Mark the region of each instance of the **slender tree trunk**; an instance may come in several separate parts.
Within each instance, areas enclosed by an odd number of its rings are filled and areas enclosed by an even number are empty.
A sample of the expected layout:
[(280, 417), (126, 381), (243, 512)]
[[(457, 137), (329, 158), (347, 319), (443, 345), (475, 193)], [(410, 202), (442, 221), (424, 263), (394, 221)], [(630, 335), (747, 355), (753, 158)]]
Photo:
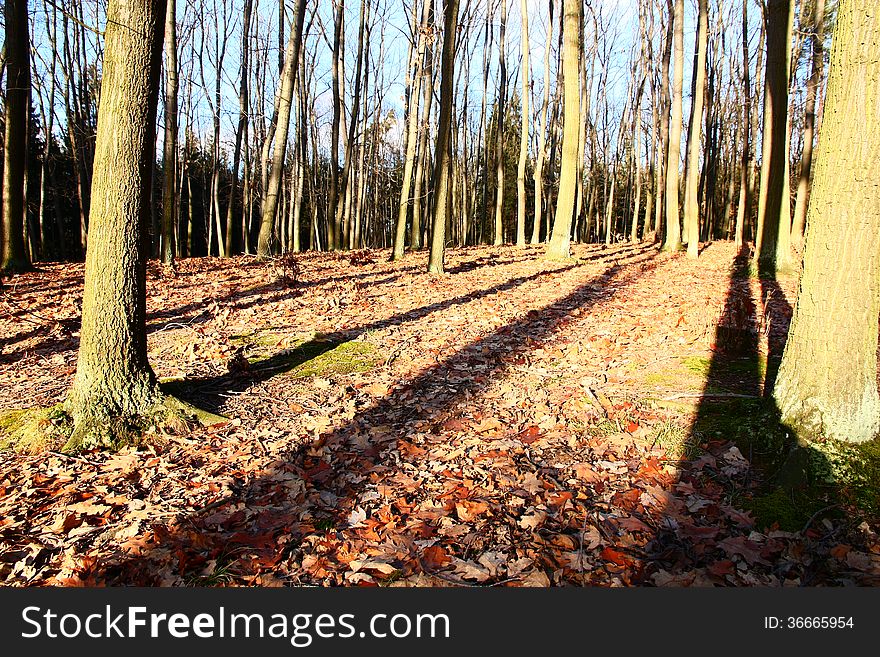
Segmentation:
[(748, 41), (748, 4), (750, 0), (743, 0), (742, 11), (742, 46), (743, 68), (742, 78), (743, 94), (743, 105), (741, 129), (743, 133), (740, 169), (740, 187), (735, 228), (735, 244), (737, 253), (742, 251), (744, 244), (744, 235), (745, 223), (751, 215), (751, 196), (749, 188), (749, 174), (751, 167), (751, 135), (750, 131), (751, 109), (750, 71)]
[(683, 36), (684, 0), (675, 0), (673, 19), (674, 29), (674, 58), (670, 124), (665, 173), (666, 179), (665, 192), (666, 214), (666, 236), (663, 248), (668, 251), (678, 251), (681, 245), (681, 233), (679, 211), (679, 181), (680, 145), (682, 121), (683, 64), (684, 52)]
[[(232, 177), (228, 201), (226, 219), (226, 251), (230, 256), (233, 251), (233, 221), (236, 192), (238, 185), (242, 143), (248, 119), (249, 69), (251, 19), (253, 0), (244, 0), (242, 26), (241, 51), (241, 65), (239, 87), (239, 113), (235, 136), (235, 142), (233, 153)], [(242, 206), (244, 211), (244, 193), (242, 193)], [(242, 215), (242, 223), (245, 219), (243, 210)]]
[[(426, 46), (429, 15), (433, 10), (433, 0), (424, 0), (422, 18), (418, 33), (413, 66), (414, 71), (409, 96), (407, 121), (406, 144), (402, 186), (399, 204), (392, 256), (392, 261), (402, 258), (405, 251), (406, 221), (410, 204), (410, 194), (418, 140), (418, 128), (420, 112), (420, 88), (422, 80), (422, 63)], [(417, 6), (414, 5), (414, 14)]]
[(808, 212), (808, 230), (801, 287), (774, 392), (784, 422), (802, 439), (827, 438), (855, 442), (871, 440), (880, 430), (880, 399), (877, 388), (878, 315), (880, 311), (880, 187), (876, 183), (876, 167), (880, 157), (880, 15), (874, 0), (841, 0), (831, 55), (822, 138), (817, 150), (814, 182)]
[(163, 149), (163, 190), (161, 258), (164, 263), (173, 263), (175, 249), (175, 233), (177, 213), (177, 203), (176, 190), (177, 178), (178, 100), (177, 43), (176, 30), (176, 0), (167, 0), (165, 31), (166, 83), (165, 118), (165, 127)]
[(662, 156), (658, 162), (655, 185), (657, 192), (654, 227), (656, 232), (655, 238), (661, 241), (665, 239), (664, 230), (664, 214), (666, 203), (666, 195), (667, 175), (666, 168), (668, 157), (671, 102), (669, 86), (669, 70), (674, 37), (674, 13), (673, 0), (667, 0), (667, 11), (668, 21), (666, 34), (664, 40), (664, 48), (661, 67), (660, 94), (660, 152)]
[(303, 30), (305, 0), (297, 0), (294, 11), (293, 21), (285, 52), (285, 60), (280, 83), (278, 120), (275, 133), (275, 146), (267, 189), (265, 195), (257, 251), (258, 257), (264, 258), (270, 256), (282, 179), (282, 173), (290, 123), (294, 83), (299, 62), (299, 53), (301, 46)]
[(519, 158), (517, 176), (517, 196), (518, 200), (516, 234), (516, 245), (523, 248), (526, 243), (525, 231), (526, 213), (526, 191), (525, 180), (528, 155), (529, 135), (529, 122), (530, 110), (529, 106), (530, 80), (529, 49), (528, 4), (527, 0), (520, 0), (521, 14), (521, 65), (522, 87), (521, 114), (522, 120)]
[[(342, 208), (337, 208), (336, 225), (350, 227), (350, 213), (354, 189), (350, 179), (353, 158), (356, 146), (355, 142), (359, 118), (361, 99), (362, 74), (364, 55), (364, 46), (365, 26), (369, 18), (370, 5), (368, 0), (361, 0), (358, 34), (358, 45), (352, 107), (341, 179), (341, 187), (346, 190), (345, 211), (345, 222), (342, 221)], [(345, 247), (350, 246), (350, 240), (345, 240)], [(350, 239), (350, 230), (346, 229), (346, 234)]]
[(548, 31), (545, 43), (544, 63), (543, 100), (541, 112), (541, 124), (538, 136), (537, 158), (534, 173), (535, 192), (534, 197), (534, 220), (530, 243), (534, 245), (540, 243), (542, 215), (544, 164), (546, 149), (546, 137), (548, 112), (550, 101), (550, 55), (553, 32), (553, 21), (555, 0), (549, 0), (548, 5), (549, 12), (548, 19)]
[[(423, 66), (423, 90), (421, 126), (421, 132), (416, 165), (414, 189), (413, 215), (410, 239), (411, 249), (416, 250), (422, 248), (422, 219), (423, 210), (428, 207), (425, 181), (426, 173), (429, 165), (428, 150), (428, 141), (430, 129), (430, 122), (433, 99), (434, 82), (433, 67), (433, 49), (429, 41), (426, 48), (425, 59)], [(430, 25), (428, 29), (433, 30), (433, 10), (429, 15)]]
[(435, 154), (433, 221), (432, 240), (428, 268), (429, 273), (444, 273), (445, 236), (449, 204), (449, 176), (451, 123), (454, 99), (454, 76), (456, 43), (458, 22), (459, 0), (444, 0), (444, 29), (441, 67), (440, 112)]
[(793, 247), (799, 254), (802, 250), (809, 197), (809, 185), (812, 168), (813, 145), (815, 132), (816, 114), (816, 103), (824, 67), (824, 26), (825, 0), (815, 0), (813, 17), (811, 74), (807, 84), (804, 114), (803, 147), (800, 163), (797, 192), (791, 238)]
[(30, 74), (30, 45), (27, 6), (26, 0), (6, 0), (4, 11), (5, 26), (6, 68), (6, 92), (4, 100), (5, 127), (4, 142), (2, 218), (2, 259), (0, 263), (0, 272), (24, 272), (31, 268), (23, 237), (23, 230), (26, 207), (26, 182), (29, 126)]
[(507, 83), (506, 46), (507, 0), (501, 0), (501, 14), (499, 38), (499, 91), (495, 113), (497, 118), (495, 152), (496, 179), (494, 227), (494, 245), (500, 245), (504, 242), (503, 225), (504, 191), (505, 182), (504, 159), (504, 141)]
[(787, 144), (790, 57), (791, 53), (791, 33), (793, 17), (793, 0), (767, 0), (767, 54), (765, 80), (763, 141), (763, 155), (759, 204), (759, 221), (761, 236), (761, 245), (758, 255), (758, 267), (763, 274), (772, 276), (790, 264), (790, 215), (789, 182), (787, 178), (788, 149)]
[(335, 224), (335, 220), (339, 198), (339, 185), (338, 154), (340, 138), (340, 127), (342, 111), (342, 104), (340, 74), (340, 55), (343, 42), (343, 32), (344, 0), (335, 0), (334, 39), (331, 68), (332, 77), (333, 113), (331, 133), (330, 176), (326, 218), (327, 228), (327, 248), (333, 250), (341, 247), (341, 237), (338, 233), (338, 228)]
[(706, 76), (706, 57), (708, 34), (708, 0), (698, 0), (698, 27), (696, 39), (696, 51), (693, 89), (690, 120), (687, 141), (687, 161), (684, 202), (684, 221), (687, 228), (688, 243), (687, 256), (693, 259), (698, 257), (700, 239), (698, 189), (700, 177), (699, 163), (700, 157), (704, 88)]

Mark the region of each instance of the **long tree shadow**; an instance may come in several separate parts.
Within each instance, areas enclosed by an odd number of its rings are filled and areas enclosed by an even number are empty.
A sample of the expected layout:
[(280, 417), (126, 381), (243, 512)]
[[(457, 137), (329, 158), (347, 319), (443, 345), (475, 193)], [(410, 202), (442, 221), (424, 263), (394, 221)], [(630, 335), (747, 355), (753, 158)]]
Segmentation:
[[(340, 277), (328, 277), (285, 285), (277, 282), (268, 282), (261, 285), (243, 290), (234, 290), (223, 296), (211, 298), (202, 298), (184, 305), (164, 310), (147, 312), (147, 329), (149, 333), (177, 326), (191, 326), (210, 321), (211, 315), (209, 311), (211, 304), (233, 304), (236, 310), (244, 310), (267, 303), (278, 303), (299, 296), (304, 289), (332, 282), (368, 280), (368, 285), (381, 286), (402, 278), (406, 271), (421, 269), (415, 266), (408, 266), (393, 272), (371, 272)], [(27, 353), (45, 353), (48, 349), (52, 353), (77, 349), (79, 345), (78, 337), (71, 337), (70, 333), (79, 330), (79, 316), (55, 321), (65, 335), (58, 337), (52, 333), (52, 325), (41, 325), (33, 330), (8, 337), (0, 337), (0, 348), (12, 347), (8, 352), (0, 354), (0, 364), (12, 363), (24, 356), (24, 350), (13, 347), (17, 343), (44, 333), (49, 335), (46, 339), (28, 348)], [(323, 353), (322, 348), (332, 349), (343, 339), (335, 335), (315, 345), (303, 345), (297, 353), (308, 354), (306, 359), (315, 357)], [(509, 288), (505, 284), (474, 293), (472, 297), (463, 297), (457, 301), (464, 302), (519, 285), (516, 278)], [(291, 352), (277, 358), (290, 357), (291, 367), (297, 367), (295, 352)], [(281, 363), (277, 361), (265, 363), (261, 369), (276, 367)], [(427, 313), (443, 309), (443, 304), (433, 304)], [(389, 274), (382, 278), (373, 278), (384, 274)]]
[(404, 312), (357, 327), (320, 336), (289, 349), (283, 350), (264, 360), (252, 363), (243, 363), (241, 368), (227, 375), (203, 378), (189, 378), (164, 384), (166, 392), (212, 412), (221, 412), (228, 395), (241, 392), (272, 377), (289, 372), (304, 364), (326, 353), (371, 331), (397, 326), (422, 319), (430, 315), (453, 307), (467, 304), (480, 299), (514, 289), (525, 284), (571, 269), (577, 265), (568, 265), (561, 268), (542, 271), (526, 276), (515, 277), (499, 284)]
[[(151, 311), (147, 313), (148, 332), (181, 326), (192, 326), (210, 321), (211, 317), (209, 310), (212, 304), (233, 304), (237, 310), (244, 310), (266, 303), (278, 303), (299, 296), (303, 290), (332, 282), (361, 281), (372, 286), (384, 285), (399, 279), (408, 271), (421, 271), (420, 267), (412, 264), (390, 272), (381, 271), (300, 281), (287, 285), (271, 281), (258, 286), (241, 290), (237, 289), (218, 297), (201, 298), (183, 305), (168, 309)], [(0, 347), (9, 348), (7, 352), (0, 354), (0, 365), (13, 363), (28, 353), (40, 354), (55, 353), (77, 349), (79, 345), (78, 336), (71, 336), (79, 329), (79, 316), (58, 319), (53, 325), (42, 325), (33, 330), (6, 337), (0, 337)], [(629, 257), (643, 255), (651, 250), (651, 245), (643, 244), (608, 252), (600, 252), (578, 260), (581, 262), (617, 262)], [(499, 260), (489, 256), (451, 268), (449, 274), (465, 273), (477, 269), (477, 262), (480, 267), (505, 265), (533, 259), (531, 255), (524, 258), (511, 258)], [(15, 346), (19, 342), (36, 337), (44, 332), (47, 337), (39, 343), (30, 346), (26, 351)], [(238, 268), (248, 269), (265, 266), (254, 260), (234, 265)], [(306, 346), (305, 351), (317, 356), (323, 353)], [(190, 276), (197, 272), (179, 272), (177, 276)], [(59, 330), (58, 335), (52, 328), (56, 325)], [(160, 274), (154, 273), (152, 278), (159, 278)], [(177, 289), (185, 289), (196, 284), (192, 284)], [(280, 363), (269, 363), (270, 368)], [(381, 278), (374, 278), (383, 274), (388, 274)], [(432, 312), (442, 308), (432, 308)]]
[[(664, 574), (659, 583), (678, 585), (741, 584), (750, 580), (737, 577), (755, 567), (780, 584), (788, 580), (806, 585), (828, 581), (820, 566), (822, 549), (811, 555), (802, 569), (797, 559), (783, 558), (785, 550), (816, 550), (806, 531), (841, 498), (838, 489), (817, 481), (814, 474), (828, 468), (826, 459), (819, 451), (797, 445), (790, 429), (782, 424), (772, 393), (787, 335), (792, 310), (776, 280), (760, 280), (762, 312), (758, 313), (750, 288), (748, 256), (742, 253), (733, 263), (724, 309), (718, 322), (705, 384), (686, 442), (682, 446), (672, 488), (676, 493), (662, 510), (655, 535), (645, 549), (649, 561)], [(775, 529), (784, 529), (799, 546), (791, 548), (766, 533)], [(767, 336), (767, 355), (763, 356), (760, 348), (762, 334)]]
[[(211, 561), (234, 555), (240, 566), (252, 572), (271, 571), (280, 561), (296, 557), (302, 543), (332, 532), (334, 536), (351, 524), (351, 515), (365, 494), (369, 497), (381, 482), (425, 469), (428, 445), (416, 445), (412, 438), (414, 430), (428, 431), (428, 437), (441, 441), (447, 415), (468, 412), (469, 401), (481, 394), (527, 354), (553, 340), (572, 322), (572, 315), (610, 301), (640, 276), (652, 275), (657, 266), (653, 251), (624, 265), (615, 264), (557, 300), (472, 343), (359, 412), (350, 421), (321, 435), (315, 443), (299, 446), (278, 457), (268, 471), (235, 487), (232, 494), (186, 514), (173, 527), (154, 525), (153, 538), (138, 557), (120, 553), (109, 562), (96, 566), (95, 579), (110, 584), (158, 584), (160, 565), (176, 554), (176, 575), (184, 579), (202, 570)], [(402, 530), (414, 560), (418, 561), (420, 548), (415, 541), (436, 533), (440, 517)], [(425, 500), (426, 494), (415, 485), (407, 499), (394, 502), (402, 508)]]
[[(288, 372), (328, 352), (369, 332), (420, 320), (432, 314), (517, 288), (525, 284), (567, 271), (580, 265), (573, 263), (553, 269), (543, 270), (527, 276), (519, 276), (495, 285), (397, 314), (346, 330), (326, 334), (275, 354), (268, 358), (254, 363), (239, 360), (242, 366), (227, 375), (197, 379), (189, 378), (165, 384), (165, 391), (213, 413), (222, 413), (224, 405), (229, 395), (239, 393), (271, 377)], [(638, 262), (640, 258), (653, 257), (655, 250), (647, 247), (618, 255), (614, 266), (626, 262)]]

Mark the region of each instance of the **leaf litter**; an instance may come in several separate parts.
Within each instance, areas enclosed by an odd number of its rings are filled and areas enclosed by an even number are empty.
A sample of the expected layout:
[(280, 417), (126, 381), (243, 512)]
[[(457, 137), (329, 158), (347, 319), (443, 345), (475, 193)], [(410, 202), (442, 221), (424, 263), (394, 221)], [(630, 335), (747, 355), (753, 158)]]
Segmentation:
[[(298, 255), (284, 271), (251, 258), (183, 260), (172, 270), (150, 263), (148, 309), (150, 360), (158, 376), (188, 401), (229, 419), (221, 424), (160, 436), (139, 449), (71, 455), (0, 453), (0, 583), (13, 586), (177, 585), (468, 586), (663, 586), (877, 584), (880, 561), (877, 523), (825, 518), (800, 532), (760, 526), (741, 501), (759, 486), (761, 475), (730, 438), (666, 443), (664, 436), (689, 433), (696, 406), (663, 401), (701, 388), (698, 380), (649, 375), (691, 357), (712, 358), (714, 329), (723, 315), (734, 248), (716, 242), (695, 264), (645, 245), (575, 246), (576, 262), (546, 263), (537, 248), (477, 247), (450, 251), (447, 276), (423, 274), (423, 253), (390, 264), (385, 252)], [(52, 265), (18, 278), (0, 300), (0, 408), (11, 409), (61, 402), (75, 372), (82, 265)], [(778, 306), (756, 303), (757, 311), (782, 313), (794, 295), (793, 282), (777, 296)], [(330, 355), (348, 343), (365, 359), (341, 365)], [(755, 282), (747, 293), (761, 298)]]

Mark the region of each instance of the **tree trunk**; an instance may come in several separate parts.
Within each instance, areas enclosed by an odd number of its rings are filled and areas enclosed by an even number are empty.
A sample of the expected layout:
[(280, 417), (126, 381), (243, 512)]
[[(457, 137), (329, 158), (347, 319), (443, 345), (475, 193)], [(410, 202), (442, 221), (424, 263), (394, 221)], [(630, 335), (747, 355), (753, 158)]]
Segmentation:
[(699, 165), (701, 141), (704, 89), (706, 74), (706, 56), (708, 33), (708, 0), (698, 0), (698, 27), (696, 39), (696, 49), (693, 91), (687, 142), (687, 161), (684, 202), (684, 219), (688, 240), (687, 257), (694, 259), (698, 258), (699, 246), (699, 214), (698, 189), (700, 177)]
[(555, 0), (551, 0), (548, 4), (549, 9), (548, 24), (548, 31), (545, 44), (544, 64), (543, 101), (541, 112), (541, 124), (538, 139), (537, 155), (534, 173), (535, 190), (534, 195), (534, 215), (533, 226), (530, 243), (534, 245), (540, 243), (542, 217), (543, 187), (543, 170), (546, 151), (546, 137), (548, 110), (550, 102), (550, 55), (553, 32), (553, 20)]
[(178, 94), (176, 19), (176, 0), (167, 0), (165, 31), (166, 83), (165, 116), (165, 125), (163, 149), (163, 190), (161, 258), (164, 263), (173, 263), (175, 248), (175, 235), (177, 208), (176, 186), (177, 182), (176, 169), (177, 158), (178, 118), (177, 98)]
[(340, 54), (343, 42), (343, 32), (344, 0), (335, 0), (336, 10), (334, 22), (334, 41), (331, 66), (332, 79), (331, 83), (333, 99), (333, 113), (331, 129), (330, 177), (326, 217), (327, 231), (327, 248), (331, 250), (339, 248), (341, 243), (341, 237), (338, 233), (338, 227), (334, 224), (339, 200), (338, 177), (338, 155), (340, 136), (340, 127), (342, 111), (342, 100), (340, 90)]
[(264, 258), (270, 256), (282, 179), (282, 173), (289, 129), (294, 85), (299, 64), (299, 54), (303, 32), (305, 0), (297, 0), (294, 12), (293, 23), (286, 47), (284, 67), (281, 75), (278, 117), (275, 134), (275, 144), (270, 175), (265, 193), (257, 250), (258, 257)]
[(6, 72), (6, 92), (4, 100), (5, 127), (4, 142), (2, 217), (2, 260), (0, 266), (1, 272), (23, 272), (31, 268), (23, 237), (23, 225), (26, 208), (26, 186), (30, 92), (30, 47), (27, 0), (6, 0), (4, 15), (5, 20)]
[(789, 182), (786, 174), (788, 157), (787, 140), (790, 59), (791, 53), (791, 33), (793, 17), (793, 0), (767, 0), (767, 52), (765, 78), (763, 140), (763, 157), (761, 171), (761, 185), (759, 203), (759, 221), (761, 236), (761, 246), (758, 255), (758, 266), (763, 275), (775, 276), (776, 272), (790, 264), (790, 215)]
[[(241, 157), (242, 143), (248, 118), (248, 93), (250, 50), (249, 41), (251, 30), (251, 20), (253, 0), (244, 0), (241, 46), (241, 66), (239, 86), (239, 114), (235, 134), (235, 144), (233, 150), (232, 178), (228, 200), (226, 219), (226, 252), (231, 256), (233, 249), (233, 219), (236, 191), (238, 185)], [(242, 211), (242, 222), (244, 223), (244, 211)], [(244, 199), (244, 191), (241, 198)], [(244, 210), (244, 202), (242, 206)]]
[(451, 123), (454, 98), (454, 85), (455, 51), (458, 21), (459, 0), (444, 0), (444, 29), (441, 68), (440, 113), (435, 152), (433, 223), (432, 237), (428, 271), (432, 273), (444, 273), (445, 240), (446, 226), (449, 204), (449, 175)]
[(410, 194), (412, 186), (413, 170), (415, 163), (418, 134), (420, 89), (422, 77), (422, 63), (427, 39), (428, 15), (433, 9), (433, 0), (425, 0), (423, 7), (423, 14), (418, 31), (417, 42), (413, 64), (413, 76), (408, 101), (406, 146), (402, 185), (395, 230), (394, 243), (391, 260), (401, 259), (405, 253), (406, 221), (410, 204)]
[(110, 1), (107, 11), (104, 65), (91, 198), (91, 219), (82, 307), (82, 324), (76, 376), (66, 405), (75, 422), (74, 441), (85, 446), (106, 444), (113, 431), (108, 422), (129, 420), (148, 414), (161, 396), (147, 357), (146, 314), (146, 259), (149, 248), (150, 194), (166, 2), (162, 0), (147, 2)]
[(878, 315), (880, 311), (880, 188), (876, 183), (876, 166), (880, 158), (880, 17), (873, 0), (840, 0), (830, 63), (822, 138), (817, 151), (814, 181), (807, 219), (808, 230), (801, 287), (774, 392), (784, 422), (805, 440), (820, 437), (856, 442), (873, 439), (880, 428), (880, 402), (877, 386)]
[(523, 248), (526, 243), (525, 231), (526, 211), (526, 189), (525, 185), (526, 167), (528, 156), (529, 128), (529, 100), (530, 78), (529, 51), (528, 0), (521, 0), (521, 67), (522, 85), (521, 114), (522, 120), (521, 129), (520, 149), (517, 176), (517, 195), (518, 203), (517, 208), (516, 245)]
[(679, 180), (680, 146), (682, 122), (683, 64), (684, 53), (683, 34), (684, 0), (675, 0), (673, 19), (674, 31), (674, 57), (670, 123), (665, 172), (666, 235), (663, 248), (668, 251), (678, 251), (681, 246), (681, 234), (679, 212)]
[(666, 195), (666, 161), (668, 157), (668, 147), (671, 103), (669, 87), (669, 68), (674, 37), (673, 6), (673, 0), (667, 0), (668, 25), (664, 41), (664, 48), (661, 67), (660, 94), (660, 139), (659, 150), (661, 156), (657, 165), (655, 185), (657, 197), (656, 201), (654, 222), (655, 240), (662, 240), (666, 238), (661, 231), (665, 228), (663, 223)]
[(816, 101), (819, 91), (824, 64), (824, 26), (825, 0), (815, 0), (813, 22), (811, 75), (807, 83), (804, 116), (803, 147), (800, 163), (796, 201), (791, 236), (793, 246), (799, 254), (802, 250), (809, 196), (809, 185), (812, 167), (813, 146), (816, 118)]
[[(428, 144), (430, 129), (430, 119), (434, 93), (433, 50), (429, 41), (426, 50), (423, 68), (423, 93), (420, 142), (418, 148), (415, 176), (414, 189), (413, 215), (410, 238), (411, 249), (416, 250), (422, 248), (422, 211), (427, 208), (427, 194), (424, 189), (426, 174), (429, 165), (428, 152)], [(433, 29), (433, 11), (429, 14), (430, 25), (429, 29)]]
[(350, 218), (354, 188), (351, 179), (351, 170), (356, 148), (355, 143), (360, 111), (364, 49), (365, 24), (369, 19), (370, 7), (369, 0), (361, 0), (359, 16), (358, 45), (352, 106), (340, 185), (346, 192), (344, 207), (344, 216), (342, 207), (337, 208), (336, 225), (345, 227), (343, 244), (344, 248), (349, 248), (351, 241)]
[(504, 242), (503, 229), (504, 188), (505, 184), (504, 159), (504, 139), (507, 85), (506, 44), (507, 0), (501, 0), (501, 15), (499, 39), (499, 91), (495, 113), (497, 118), (495, 152), (496, 176), (494, 227), (494, 237), (493, 244), (497, 246)]
[(748, 4), (750, 0), (743, 0), (742, 17), (742, 43), (743, 65), (742, 83), (743, 87), (743, 105), (741, 129), (743, 133), (740, 169), (740, 187), (735, 228), (735, 245), (737, 253), (741, 252), (743, 248), (745, 223), (751, 215), (751, 196), (749, 188), (749, 173), (751, 166), (751, 142), (752, 136), (750, 132), (751, 110), (751, 97), (748, 40)]
[(577, 184), (577, 170), (580, 112), (579, 69), (578, 57), (581, 28), (581, 0), (564, 0), (563, 35), (564, 117), (563, 128), (562, 163), (555, 217), (551, 238), (547, 247), (546, 256), (552, 259), (569, 258), (571, 224), (574, 210)]

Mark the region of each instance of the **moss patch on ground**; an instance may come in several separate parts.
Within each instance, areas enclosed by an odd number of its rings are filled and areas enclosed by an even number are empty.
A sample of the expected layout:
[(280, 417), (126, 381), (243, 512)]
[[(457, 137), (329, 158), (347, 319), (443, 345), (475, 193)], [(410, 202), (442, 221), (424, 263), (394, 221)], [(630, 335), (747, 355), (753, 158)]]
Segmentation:
[(335, 347), (320, 354), (297, 367), (291, 374), (299, 378), (314, 377), (326, 377), (331, 375), (360, 373), (368, 371), (380, 364), (381, 360), (377, 349), (373, 344), (363, 341), (351, 341), (342, 343)]
[(376, 346), (368, 341), (356, 340), (342, 342), (329, 340), (319, 336), (282, 351), (270, 357), (256, 357), (249, 360), (252, 370), (265, 373), (285, 373), (296, 378), (328, 377), (334, 375), (340, 375), (366, 372), (377, 366), (383, 361)]
[(60, 403), (47, 408), (23, 409), (0, 411), (0, 449), (32, 454), (63, 448), (73, 429), (72, 422)]

